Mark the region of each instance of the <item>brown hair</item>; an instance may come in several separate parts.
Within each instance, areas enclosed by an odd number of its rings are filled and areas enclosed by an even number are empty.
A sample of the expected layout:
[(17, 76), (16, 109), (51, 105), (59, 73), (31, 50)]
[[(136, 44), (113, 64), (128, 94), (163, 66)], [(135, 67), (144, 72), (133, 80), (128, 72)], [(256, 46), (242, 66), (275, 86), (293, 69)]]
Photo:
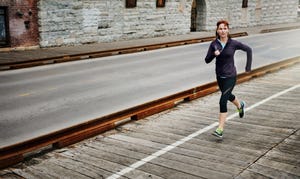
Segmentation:
[[(221, 20), (217, 22), (216, 27), (217, 25), (216, 32), (216, 38), (220, 39), (218, 38), (220, 38), (217, 32), (218, 29), (220, 24), (223, 24), (228, 27), (229, 30), (229, 22), (225, 20)], [(230, 35), (228, 34), (229, 39), (230, 37)]]

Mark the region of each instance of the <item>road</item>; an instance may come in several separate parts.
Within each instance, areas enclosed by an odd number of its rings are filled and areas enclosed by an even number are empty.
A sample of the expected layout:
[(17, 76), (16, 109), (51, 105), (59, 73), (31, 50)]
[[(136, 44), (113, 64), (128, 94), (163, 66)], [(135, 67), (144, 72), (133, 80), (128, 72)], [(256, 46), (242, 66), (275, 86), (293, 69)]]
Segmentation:
[[(209, 43), (202, 43), (151, 51), (93, 59), (84, 61), (80, 61), (9, 71), (0, 72), (0, 126), (0, 148), (10, 145), (74, 125), (153, 100), (215, 80), (214, 63), (205, 64), (204, 59)], [(296, 56), (300, 56), (300, 30), (292, 30), (288, 31), (256, 35), (238, 39), (253, 48), (253, 68), (255, 68)], [(239, 73), (244, 71), (246, 59), (245, 52), (237, 52), (236, 57), (236, 64)]]

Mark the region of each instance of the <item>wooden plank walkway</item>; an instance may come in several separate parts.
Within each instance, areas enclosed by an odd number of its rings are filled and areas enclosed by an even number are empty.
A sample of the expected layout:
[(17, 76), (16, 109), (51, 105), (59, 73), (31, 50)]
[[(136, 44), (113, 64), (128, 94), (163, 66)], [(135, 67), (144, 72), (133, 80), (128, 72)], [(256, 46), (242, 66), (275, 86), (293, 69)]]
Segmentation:
[(45, 153), (38, 155), (23, 163), (7, 169), (0, 171), (0, 178), (119, 178), (186, 178), (190, 179), (199, 178), (300, 178), (300, 80), (300, 64), (267, 75), (236, 86), (234, 94), (247, 102), (247, 111), (244, 119), (237, 118), (234, 106), (228, 103), (230, 114), (226, 126), (223, 140), (219, 140), (211, 135), (217, 123), (219, 92), (187, 103), (183, 103), (172, 109), (149, 117), (143, 120), (131, 122), (116, 129), (69, 147)]

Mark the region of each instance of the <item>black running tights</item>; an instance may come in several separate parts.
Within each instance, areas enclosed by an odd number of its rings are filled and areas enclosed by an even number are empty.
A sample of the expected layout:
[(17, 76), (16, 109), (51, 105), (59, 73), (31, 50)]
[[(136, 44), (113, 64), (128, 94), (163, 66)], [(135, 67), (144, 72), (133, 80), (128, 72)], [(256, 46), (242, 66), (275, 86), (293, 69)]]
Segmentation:
[(225, 78), (217, 77), (217, 81), (220, 91), (221, 89), (222, 94), (219, 102), (220, 108), (220, 112), (223, 113), (227, 112), (227, 102), (228, 100), (232, 102), (233, 101), (235, 100), (235, 96), (232, 93), (232, 91), (236, 83), (236, 77), (229, 77)]

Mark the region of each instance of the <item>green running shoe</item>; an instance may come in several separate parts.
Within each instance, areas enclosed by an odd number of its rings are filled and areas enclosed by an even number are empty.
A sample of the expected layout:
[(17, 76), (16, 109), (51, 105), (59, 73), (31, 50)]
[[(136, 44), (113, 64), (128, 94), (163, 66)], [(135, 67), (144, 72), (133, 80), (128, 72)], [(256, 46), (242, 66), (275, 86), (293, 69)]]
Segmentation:
[(211, 134), (217, 137), (222, 138), (223, 136), (223, 130), (222, 130), (218, 128)]
[(240, 102), (241, 107), (238, 109), (240, 119), (241, 118), (243, 118), (245, 113), (244, 109), (245, 107), (245, 102), (243, 101)]

